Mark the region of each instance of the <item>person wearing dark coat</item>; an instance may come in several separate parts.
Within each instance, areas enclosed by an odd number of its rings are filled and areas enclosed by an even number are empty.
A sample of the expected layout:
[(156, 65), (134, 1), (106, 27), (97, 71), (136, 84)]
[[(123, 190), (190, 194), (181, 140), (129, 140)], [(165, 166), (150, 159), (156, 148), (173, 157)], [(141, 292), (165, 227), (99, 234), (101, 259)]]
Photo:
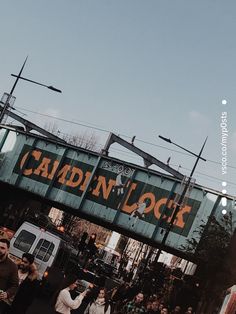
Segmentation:
[(25, 314), (27, 310), (33, 301), (35, 297), (38, 287), (39, 287), (38, 274), (36, 266), (34, 263), (34, 256), (28, 253), (24, 253), (22, 257), (21, 265), (20, 263), (18, 272), (19, 280), (19, 287), (11, 305), (10, 314)]
[(9, 240), (5, 239), (0, 239), (0, 314), (6, 314), (9, 308), (9, 300), (15, 295), (18, 285), (18, 280), (17, 267), (15, 263), (9, 259), (8, 255), (9, 251), (10, 244)]

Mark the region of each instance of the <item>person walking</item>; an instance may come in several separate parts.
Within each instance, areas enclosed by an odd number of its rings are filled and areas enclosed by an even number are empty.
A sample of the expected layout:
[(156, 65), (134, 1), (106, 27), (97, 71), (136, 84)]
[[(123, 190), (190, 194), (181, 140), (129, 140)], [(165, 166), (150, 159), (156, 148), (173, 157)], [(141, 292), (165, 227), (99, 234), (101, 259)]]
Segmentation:
[(114, 289), (112, 292), (111, 299), (112, 306), (114, 313), (119, 313), (119, 312), (123, 305), (126, 299), (127, 302), (127, 298), (130, 287), (130, 284), (126, 282), (123, 282), (122, 284), (115, 288)]
[(27, 310), (32, 303), (36, 294), (38, 286), (38, 273), (37, 268), (34, 262), (34, 256), (29, 253), (23, 253), (21, 262), (18, 268), (19, 286), (11, 306), (10, 314), (25, 314)]
[(78, 245), (78, 255), (79, 255), (83, 254), (85, 250), (87, 245), (86, 241), (88, 236), (88, 233), (86, 232), (84, 232), (82, 236)]
[(29, 253), (23, 253), (21, 261), (19, 265), (18, 266), (18, 270), (19, 286), (29, 275), (32, 280), (38, 278), (38, 273), (37, 268), (34, 262), (34, 255), (33, 255)]
[(126, 303), (123, 308), (122, 311), (123, 314), (127, 314), (131, 313), (140, 314), (146, 313), (146, 310), (144, 304), (144, 297), (143, 293), (140, 292), (135, 296), (134, 300)]
[(168, 307), (164, 306), (166, 307), (163, 307), (160, 313), (163, 314), (169, 314), (169, 310)]
[(62, 314), (70, 314), (72, 309), (76, 309), (81, 305), (82, 301), (86, 294), (86, 290), (83, 292), (73, 300), (70, 295), (70, 291), (74, 290), (77, 286), (77, 276), (73, 274), (66, 277), (65, 277), (62, 283), (60, 288), (55, 294), (53, 300), (53, 304), (55, 312), (55, 313)]
[(90, 302), (85, 311), (84, 314), (110, 314), (111, 312), (111, 307), (108, 301), (106, 296), (106, 292), (105, 288), (100, 288), (99, 292), (98, 293), (97, 298), (94, 299), (94, 301)]
[(186, 311), (185, 314), (194, 314), (193, 307), (191, 306), (189, 306)]
[(0, 239), (0, 314), (5, 314), (9, 310), (9, 306), (8, 304), (10, 299), (15, 295), (18, 285), (18, 272), (16, 264), (12, 261), (10, 259), (8, 256), (10, 244), (10, 241), (6, 239)]
[(151, 305), (151, 309), (148, 309), (150, 310), (146, 312), (149, 314), (160, 314), (161, 310), (159, 310), (159, 302), (157, 298), (153, 298), (155, 299), (151, 300), (152, 304)]
[(182, 308), (178, 305), (177, 304), (171, 313), (172, 314), (182, 313), (181, 309)]

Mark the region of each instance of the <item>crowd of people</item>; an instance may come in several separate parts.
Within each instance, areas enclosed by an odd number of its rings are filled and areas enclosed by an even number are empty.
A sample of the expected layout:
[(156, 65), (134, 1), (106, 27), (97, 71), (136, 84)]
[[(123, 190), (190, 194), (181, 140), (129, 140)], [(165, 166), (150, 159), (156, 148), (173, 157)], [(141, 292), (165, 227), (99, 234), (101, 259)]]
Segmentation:
[[(52, 308), (52, 313), (65, 314), (69, 314), (78, 309), (82, 310), (77, 313), (92, 314), (176, 314), (195, 314), (190, 304), (187, 308), (182, 308), (177, 304), (171, 308), (162, 298), (155, 295), (147, 296), (141, 291), (139, 286), (132, 286), (126, 281), (108, 292), (104, 287), (96, 287), (87, 289), (75, 297), (73, 297), (73, 292), (78, 284), (78, 279), (76, 274), (68, 274), (63, 280), (53, 296), (51, 304)], [(28, 253), (24, 253), (18, 267), (8, 256), (10, 242), (6, 239), (0, 239), (0, 314), (25, 314), (37, 294), (39, 284), (37, 268), (34, 262), (34, 256)]]
[[(120, 286), (112, 295), (111, 299), (113, 306), (113, 314), (129, 314), (133, 313), (138, 314), (146, 313), (144, 314), (173, 314), (177, 313), (182, 314), (195, 314), (191, 305), (186, 308), (181, 308), (178, 304), (172, 308), (167, 304), (161, 298), (156, 295), (146, 296), (140, 291), (139, 292), (139, 287), (131, 287), (126, 283)], [(130, 289), (132, 289), (134, 294), (136, 292), (135, 296), (130, 300), (132, 293), (132, 291), (130, 295)]]

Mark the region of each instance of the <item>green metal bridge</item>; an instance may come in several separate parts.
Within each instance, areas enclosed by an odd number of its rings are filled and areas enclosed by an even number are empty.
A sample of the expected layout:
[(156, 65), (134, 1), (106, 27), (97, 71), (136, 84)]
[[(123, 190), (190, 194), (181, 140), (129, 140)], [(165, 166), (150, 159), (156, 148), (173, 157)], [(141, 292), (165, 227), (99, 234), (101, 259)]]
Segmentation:
[[(140, 150), (132, 144), (126, 142), (113, 134), (109, 139), (104, 151), (100, 154), (70, 145), (55, 138), (51, 139), (3, 125), (0, 131), (0, 183), (4, 185), (29, 192), (46, 203), (69, 212), (75, 215), (86, 219), (151, 245), (159, 247), (172, 216), (184, 183), (184, 177), (180, 173)], [(197, 242), (201, 239), (198, 230), (200, 224), (207, 224), (210, 215), (214, 215), (219, 218), (222, 216), (222, 208), (221, 200), (223, 196), (227, 198), (227, 206), (223, 208), (235, 214), (233, 198), (195, 184), (189, 191), (189, 195), (181, 206), (165, 243), (165, 250), (184, 257), (187, 240), (194, 237)], [(139, 166), (116, 159), (107, 156), (108, 148), (115, 141), (127, 147), (131, 145), (134, 151), (144, 159), (145, 167)], [(167, 175), (147, 168), (152, 164), (157, 164), (172, 175)]]

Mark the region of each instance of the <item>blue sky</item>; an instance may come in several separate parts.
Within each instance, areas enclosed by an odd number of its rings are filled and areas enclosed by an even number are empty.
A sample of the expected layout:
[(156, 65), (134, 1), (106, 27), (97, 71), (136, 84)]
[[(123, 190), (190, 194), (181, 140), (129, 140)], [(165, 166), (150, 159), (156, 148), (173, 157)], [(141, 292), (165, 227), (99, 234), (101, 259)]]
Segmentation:
[[(195, 176), (198, 183), (218, 190), (222, 189), (221, 181), (227, 181), (227, 192), (236, 196), (236, 125), (234, 121), (236, 117), (236, 92), (235, 85), (236, 45), (235, 36), (236, 24), (235, 13), (236, 5), (235, 1), (217, 1), (202, 0), (198, 1), (140, 0), (53, 0), (47, 1), (13, 0), (1, 2), (0, 33), (1, 37), (0, 62), (1, 66), (0, 81), (0, 93), (9, 92), (15, 80), (9, 74), (18, 72), (26, 56), (29, 57), (22, 76), (62, 89), (63, 93), (58, 94), (44, 88), (22, 81), (18, 85), (15, 91), (17, 109), (24, 113), (26, 118), (44, 126), (46, 119), (41, 113), (96, 127), (131, 137), (136, 134), (136, 145), (163, 161), (171, 156), (171, 165), (175, 168), (181, 165), (183, 173), (188, 174), (194, 163), (194, 158), (171, 151), (175, 147), (160, 140), (158, 134), (169, 137), (176, 143), (192, 151), (198, 153), (207, 135), (208, 139), (203, 155), (208, 161), (199, 163)], [(227, 144), (227, 156), (228, 166), (226, 176), (221, 173), (221, 136), (220, 119), (222, 111), (227, 111), (227, 125), (229, 133)], [(54, 121), (63, 133), (85, 132), (83, 127), (55, 120), (51, 116), (50, 121)], [(115, 145), (118, 150), (111, 151), (111, 155), (134, 162), (141, 162), (138, 158)], [(87, 132), (95, 132), (100, 144), (103, 145), (108, 133), (89, 128)], [(227, 106), (221, 103), (223, 99), (227, 99)], [(143, 140), (155, 145), (145, 144), (138, 140)]]

